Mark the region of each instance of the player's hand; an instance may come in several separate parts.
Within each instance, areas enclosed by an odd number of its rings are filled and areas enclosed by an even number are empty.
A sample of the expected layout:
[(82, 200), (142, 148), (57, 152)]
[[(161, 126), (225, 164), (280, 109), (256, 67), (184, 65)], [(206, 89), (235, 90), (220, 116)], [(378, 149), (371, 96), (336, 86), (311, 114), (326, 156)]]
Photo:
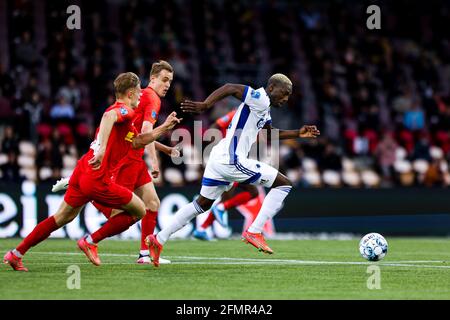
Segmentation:
[(176, 126), (178, 124), (184, 119), (182, 118), (178, 118), (176, 117), (177, 113), (176, 112), (172, 112), (166, 119), (163, 125), (169, 130)]
[(87, 164), (91, 165), (93, 170), (97, 170), (100, 169), (104, 155), (104, 152), (97, 152), (97, 154), (87, 162), (89, 163)]
[(153, 163), (152, 162), (152, 167), (151, 174), (154, 179), (157, 179), (158, 178), (160, 173), (159, 166), (157, 163), (157, 162)]
[(173, 147), (170, 147), (169, 149), (169, 153), (166, 154), (172, 158), (179, 158), (181, 155), (181, 145), (177, 145)]
[(302, 138), (315, 138), (320, 135), (320, 131), (318, 130), (316, 126), (315, 126), (306, 125), (299, 129), (299, 137)]
[(206, 103), (202, 102), (198, 102), (187, 100), (186, 100), (181, 103), (181, 110), (186, 113), (190, 113), (197, 114), (201, 113), (208, 109), (208, 107)]

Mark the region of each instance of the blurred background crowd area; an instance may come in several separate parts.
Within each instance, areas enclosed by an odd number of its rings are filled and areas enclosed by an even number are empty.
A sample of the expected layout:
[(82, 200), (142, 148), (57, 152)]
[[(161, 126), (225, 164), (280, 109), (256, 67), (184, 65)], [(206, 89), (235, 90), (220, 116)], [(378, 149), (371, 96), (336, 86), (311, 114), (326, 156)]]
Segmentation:
[[(317, 140), (285, 141), (280, 148), (280, 167), (298, 186), (367, 187), (412, 186), (444, 187), (450, 185), (449, 165), (450, 155), (450, 80), (449, 5), (444, 2), (379, 1), (381, 12), (381, 30), (367, 30), (366, 25), (368, 2), (340, 1), (279, 1), (169, 0), (165, 1), (79, 0), (63, 1), (0, 0), (0, 179), (8, 181), (31, 179), (37, 181), (54, 180), (71, 173), (79, 157), (87, 151), (103, 112), (114, 100), (112, 81), (119, 72), (134, 71), (140, 76), (143, 88), (147, 85), (152, 61), (163, 59), (171, 63), (175, 71), (171, 90), (163, 100), (160, 121), (172, 110), (180, 112), (179, 104), (185, 98), (202, 100), (216, 88), (227, 82), (264, 86), (271, 73), (282, 72), (289, 76), (294, 84), (293, 93), (286, 107), (271, 110), (274, 127), (292, 129), (308, 123), (317, 125), (323, 135)], [(161, 176), (156, 183), (176, 186), (199, 182), (202, 171), (201, 165), (177, 165), (161, 154)], [(217, 118), (238, 105), (237, 100), (229, 99), (217, 105), (211, 112), (196, 117), (185, 115), (182, 127), (195, 135), (201, 135)], [(67, 7), (73, 3), (81, 8), (81, 30), (66, 29)], [(199, 157), (201, 152), (184, 141), (182, 153)], [(194, 130), (193, 120), (203, 120), (203, 129)], [(162, 142), (171, 143), (167, 135)]]

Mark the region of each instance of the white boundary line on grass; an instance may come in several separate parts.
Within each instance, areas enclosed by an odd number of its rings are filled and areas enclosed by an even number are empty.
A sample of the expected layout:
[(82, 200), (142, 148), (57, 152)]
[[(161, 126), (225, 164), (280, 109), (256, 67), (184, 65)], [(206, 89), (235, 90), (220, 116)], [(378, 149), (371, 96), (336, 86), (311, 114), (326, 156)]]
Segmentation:
[[(212, 257), (184, 256), (165, 256), (163, 257), (173, 259), (192, 260), (190, 261), (172, 261), (172, 264), (225, 265), (253, 265), (258, 264), (267, 265), (271, 264), (302, 265), (370, 265), (375, 263), (373, 262), (361, 262), (339, 261), (316, 261), (288, 259), (279, 259), (263, 258), (259, 259), (251, 258)], [(425, 268), (435, 268), (450, 269), (450, 265), (445, 265), (441, 266), (435, 265), (431, 265), (413, 264), (416, 263), (444, 263), (447, 261), (437, 260), (410, 260), (406, 261), (376, 262), (377, 265), (382, 266), (404, 267)], [(83, 253), (67, 252), (32, 252), (32, 254), (55, 255), (68, 255), (66, 256), (78, 255), (83, 256)], [(112, 257), (136, 257), (136, 255), (126, 254), (120, 254), (104, 253), (99, 256)], [(132, 265), (137, 263), (125, 262), (107, 262), (101, 264), (108, 265)], [(68, 264), (61, 262), (51, 262), (47, 264)], [(78, 263), (81, 264), (92, 264), (90, 263)]]

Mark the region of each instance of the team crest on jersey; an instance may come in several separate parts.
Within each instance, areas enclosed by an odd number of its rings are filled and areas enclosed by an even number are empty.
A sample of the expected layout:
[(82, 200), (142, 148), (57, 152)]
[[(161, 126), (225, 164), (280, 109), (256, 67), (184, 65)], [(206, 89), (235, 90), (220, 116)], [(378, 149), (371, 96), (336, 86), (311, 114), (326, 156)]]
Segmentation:
[(122, 107), (121, 106), (120, 111), (121, 115), (125, 116), (126, 115), (128, 114), (128, 110), (126, 108)]
[(255, 99), (259, 99), (260, 97), (260, 92), (258, 92), (254, 90), (252, 90), (251, 93), (251, 97)]
[(151, 117), (156, 120), (156, 111), (153, 110), (151, 114)]

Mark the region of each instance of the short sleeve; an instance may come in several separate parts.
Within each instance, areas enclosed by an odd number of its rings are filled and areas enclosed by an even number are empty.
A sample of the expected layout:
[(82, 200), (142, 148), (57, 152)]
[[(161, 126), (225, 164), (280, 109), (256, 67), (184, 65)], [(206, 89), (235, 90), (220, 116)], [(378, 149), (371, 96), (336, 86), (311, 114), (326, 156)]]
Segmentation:
[(263, 87), (256, 90), (250, 87), (251, 86), (246, 86), (244, 90), (243, 98), (242, 99), (243, 103), (244, 103), (249, 106), (251, 111), (266, 111), (270, 106), (270, 100), (267, 95)]
[(153, 95), (150, 93), (145, 93), (141, 98), (140, 105), (143, 109), (143, 121), (148, 121), (154, 125), (157, 121), (161, 105), (161, 100), (155, 95), (157, 94)]
[(118, 123), (126, 121), (131, 120), (133, 119), (135, 114), (134, 110), (124, 105), (121, 105), (121, 106), (114, 109), (116, 112), (118, 119), (117, 117), (117, 121)]

